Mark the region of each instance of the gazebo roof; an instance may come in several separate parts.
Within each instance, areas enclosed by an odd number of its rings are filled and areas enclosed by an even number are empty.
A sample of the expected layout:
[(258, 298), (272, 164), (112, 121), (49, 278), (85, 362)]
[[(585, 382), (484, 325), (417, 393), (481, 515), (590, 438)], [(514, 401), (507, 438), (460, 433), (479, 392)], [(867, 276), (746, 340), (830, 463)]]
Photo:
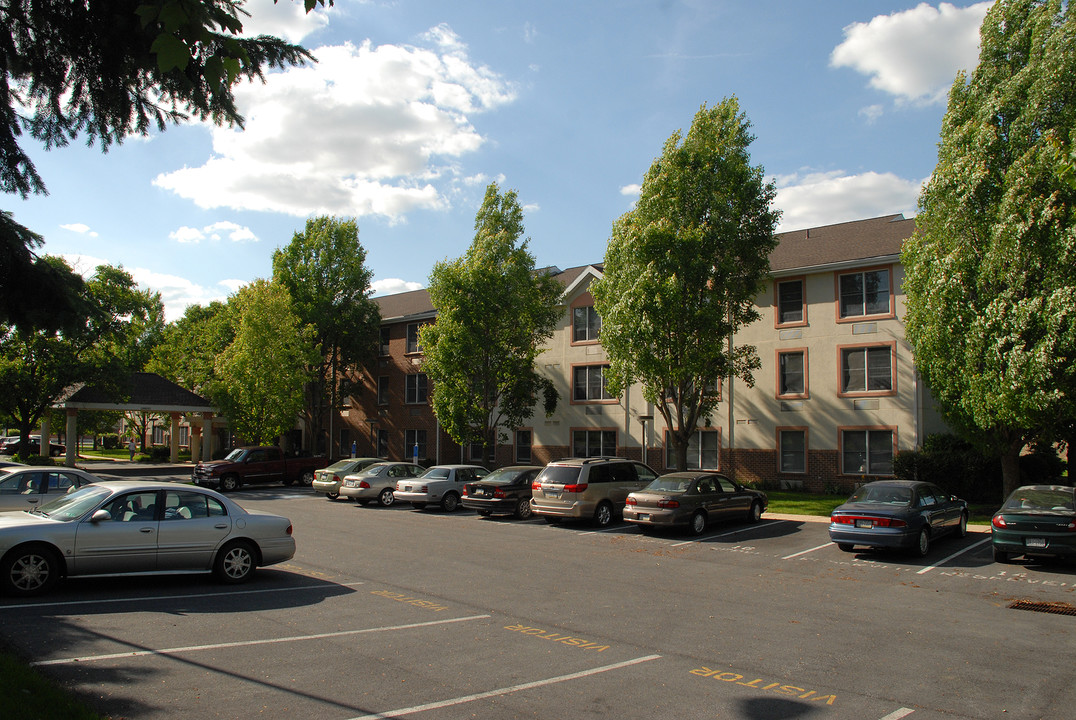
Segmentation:
[(56, 407), (91, 410), (113, 410), (192, 413), (197, 412), (220, 412), (208, 400), (154, 373), (135, 372), (130, 374), (121, 392), (121, 399), (117, 400), (116, 396), (100, 388), (85, 384), (71, 386), (56, 403)]

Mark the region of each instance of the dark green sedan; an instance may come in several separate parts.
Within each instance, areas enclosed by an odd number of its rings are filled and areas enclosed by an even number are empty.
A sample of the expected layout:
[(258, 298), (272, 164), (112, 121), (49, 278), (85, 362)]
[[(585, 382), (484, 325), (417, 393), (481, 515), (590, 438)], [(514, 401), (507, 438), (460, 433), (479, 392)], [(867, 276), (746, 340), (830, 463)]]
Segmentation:
[(1076, 557), (1076, 498), (1073, 487), (1049, 485), (1033, 485), (1020, 487), (1012, 493), (992, 519), (992, 547), (995, 561), (1005, 563), (1015, 556), (1036, 557)]

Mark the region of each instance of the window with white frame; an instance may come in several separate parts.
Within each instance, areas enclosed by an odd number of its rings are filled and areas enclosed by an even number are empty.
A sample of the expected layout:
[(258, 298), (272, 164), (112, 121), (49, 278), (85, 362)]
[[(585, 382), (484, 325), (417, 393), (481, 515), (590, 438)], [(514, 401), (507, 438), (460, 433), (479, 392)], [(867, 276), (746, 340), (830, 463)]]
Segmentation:
[(848, 348), (841, 348), (841, 393), (872, 392), (887, 392), (893, 389), (892, 345)]
[[(719, 469), (720, 434), (715, 430), (698, 430), (690, 437), (687, 450), (687, 467), (683, 469)], [(670, 438), (670, 434), (667, 430), (665, 434), (666, 456), (666, 469), (681, 469), (677, 467), (674, 449)]]
[(612, 456), (616, 454), (616, 430), (574, 430), (572, 438), (573, 443), (572, 448), (573, 456), (580, 457)]
[(893, 459), (894, 437), (892, 429), (847, 429), (841, 431), (842, 459), (842, 473), (848, 475), (893, 475)]
[(380, 330), (379, 354), (382, 356), (388, 356), (390, 353), (390, 339), (391, 335), (389, 326), (382, 326)]
[(588, 401), (609, 400), (614, 398), (607, 392), (604, 372), (610, 367), (606, 365), (587, 365), (573, 367), (573, 401)]
[(388, 450), (389, 444), (389, 431), (386, 429), (379, 429), (376, 430), (375, 437), (375, 442), (376, 450), (375, 454), (377, 457), (386, 458), (389, 454)]
[(888, 268), (844, 274), (839, 275), (839, 312), (841, 318), (876, 315), (888, 315), (891, 311), (891, 298), (889, 274)]
[(802, 429), (781, 429), (778, 433), (778, 443), (779, 471), (783, 473), (805, 473), (807, 458), (807, 431)]
[(804, 281), (800, 279), (777, 282), (777, 325), (802, 323), (804, 319)]
[(427, 402), (428, 392), (427, 393), (428, 384), (427, 375), (424, 373), (408, 374), (405, 379), (405, 402), (409, 404), (419, 404)]
[(601, 319), (594, 306), (573, 307), (573, 342), (589, 342), (598, 341), (601, 327)]
[(419, 339), (419, 331), (422, 325), (421, 323), (412, 323), (407, 325), (406, 338), (406, 353), (418, 353), (422, 351), (421, 345)]
[(180, 446), (189, 447), (190, 443), (190, 430), (189, 426), (179, 426), (179, 442)]

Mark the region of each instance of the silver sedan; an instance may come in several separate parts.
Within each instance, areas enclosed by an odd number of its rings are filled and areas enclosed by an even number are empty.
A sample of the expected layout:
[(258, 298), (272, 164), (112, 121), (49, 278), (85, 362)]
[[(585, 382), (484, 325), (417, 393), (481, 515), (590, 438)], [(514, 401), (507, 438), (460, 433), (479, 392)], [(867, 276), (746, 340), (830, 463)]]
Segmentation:
[(59, 468), (22, 465), (0, 468), (0, 511), (29, 510), (37, 505), (53, 499), (71, 490), (91, 483), (100, 482), (100, 478), (84, 471), (72, 468)]
[(283, 562), (295, 555), (291, 521), (283, 516), (245, 510), (232, 500), (212, 490), (178, 483), (121, 480), (93, 483), (28, 511), (0, 513), (0, 589), (9, 594), (26, 596), (48, 591), (62, 576), (210, 571), (223, 583), (242, 583), (250, 578), (256, 567)]

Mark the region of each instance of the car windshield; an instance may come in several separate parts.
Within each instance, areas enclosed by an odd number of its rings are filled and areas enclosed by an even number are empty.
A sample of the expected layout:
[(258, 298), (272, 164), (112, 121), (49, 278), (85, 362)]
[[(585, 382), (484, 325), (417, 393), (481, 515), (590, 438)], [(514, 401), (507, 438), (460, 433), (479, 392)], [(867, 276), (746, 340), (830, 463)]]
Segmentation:
[(1026, 487), (1017, 489), (1007, 500), (1002, 509), (1007, 510), (1062, 511), (1070, 512), (1074, 510), (1074, 491), (1070, 488), (1034, 488)]
[(351, 468), (355, 462), (353, 459), (345, 459), (332, 464), (325, 468), (325, 470), (330, 472), (337, 471), (343, 471)]
[(659, 477), (647, 485), (643, 490), (647, 491), (669, 493), (682, 493), (687, 491), (691, 484), (691, 480), (687, 478), (669, 478)]
[(912, 493), (911, 488), (885, 485), (866, 485), (858, 489), (849, 499), (848, 502), (875, 504), (882, 504), (896, 506), (906, 506), (910, 504), (912, 499)]
[(109, 496), (110, 492), (107, 488), (91, 485), (87, 485), (75, 491), (60, 496), (56, 499), (41, 505), (30, 512), (64, 522), (76, 520)]
[(246, 451), (240, 448), (236, 448), (225, 456), (223, 460), (230, 461), (237, 461), (242, 458)]
[(427, 479), (445, 479), (450, 478), (451, 470), (447, 468), (431, 468), (420, 477)]
[(543, 469), (536, 479), (537, 482), (556, 484), (574, 484), (578, 479), (581, 468), (577, 466), (554, 466), (550, 465)]

